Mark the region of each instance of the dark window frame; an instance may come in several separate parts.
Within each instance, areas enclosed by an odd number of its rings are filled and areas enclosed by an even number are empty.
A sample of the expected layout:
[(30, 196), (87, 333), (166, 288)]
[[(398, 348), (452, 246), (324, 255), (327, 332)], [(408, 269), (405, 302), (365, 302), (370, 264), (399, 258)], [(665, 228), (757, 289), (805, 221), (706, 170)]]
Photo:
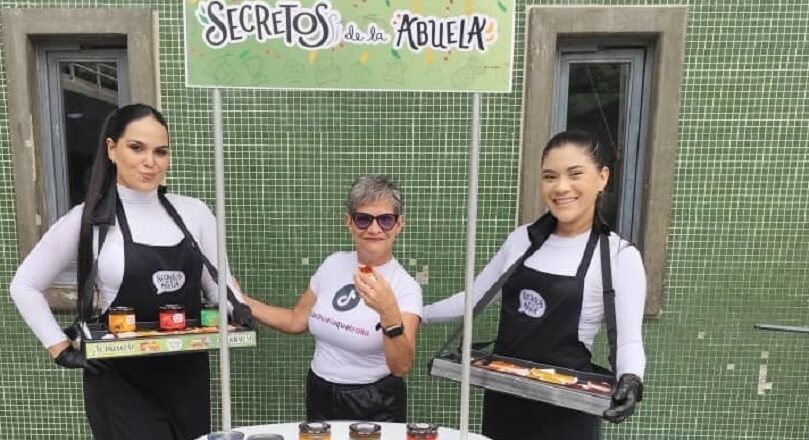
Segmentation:
[[(6, 89), (8, 94), (8, 122), (12, 161), (17, 241), (20, 261), (27, 255), (48, 227), (45, 214), (42, 150), (43, 141), (42, 137), (43, 115), (39, 108), (40, 96), (44, 91), (40, 90), (37, 77), (36, 46), (38, 42), (60, 38), (91, 42), (121, 40), (126, 43), (132, 102), (144, 102), (159, 108), (158, 79), (156, 66), (157, 54), (157, 15), (152, 9), (137, 7), (133, 8), (107, 8), (89, 9), (67, 8), (27, 9), (23, 8), (3, 9), (1, 13), (4, 48), (3, 60), (7, 79)], [(49, 304), (55, 309), (72, 309), (75, 301), (75, 284), (52, 285), (48, 293)]]

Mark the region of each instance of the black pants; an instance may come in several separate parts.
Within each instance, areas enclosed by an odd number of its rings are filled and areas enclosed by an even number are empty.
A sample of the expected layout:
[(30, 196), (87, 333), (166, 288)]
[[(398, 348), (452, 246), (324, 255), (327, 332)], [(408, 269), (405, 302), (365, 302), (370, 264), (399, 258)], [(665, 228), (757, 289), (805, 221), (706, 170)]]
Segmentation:
[(596, 416), (573, 410), (491, 391), (486, 391), (484, 397), (482, 433), (494, 440), (600, 440), (600, 419)]
[(210, 432), (210, 394), (208, 353), (192, 353), (145, 358), (126, 358), (104, 361), (109, 368), (97, 375), (84, 371), (84, 389), (85, 409), (95, 440), (191, 440)]
[(407, 393), (405, 381), (400, 377), (390, 375), (374, 383), (357, 385), (349, 384), (335, 384), (322, 379), (310, 370), (307, 378), (306, 401), (307, 421), (337, 420), (355, 420), (405, 423), (407, 418)]

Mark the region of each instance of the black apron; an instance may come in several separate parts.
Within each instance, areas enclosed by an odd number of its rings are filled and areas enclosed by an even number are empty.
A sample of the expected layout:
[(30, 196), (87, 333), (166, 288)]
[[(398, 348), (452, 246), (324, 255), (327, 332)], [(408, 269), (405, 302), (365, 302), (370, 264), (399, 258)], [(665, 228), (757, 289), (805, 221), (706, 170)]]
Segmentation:
[[(494, 349), (494, 354), (582, 371), (592, 371), (591, 354), (585, 345), (579, 341), (578, 334), (585, 279), (599, 236), (599, 228), (593, 227), (582, 258), (574, 277), (545, 273), (521, 265), (503, 286), (499, 327)], [(482, 433), (494, 440), (591, 440), (599, 438), (600, 422), (599, 417), (566, 408), (487, 390), (484, 395), (483, 422)]]
[[(184, 440), (193, 439), (210, 432), (210, 401), (209, 362), (207, 353), (181, 354), (113, 359), (104, 361), (109, 367), (98, 376), (85, 371), (84, 376), (85, 407), (95, 440)], [(202, 262), (198, 253), (193, 250), (187, 237), (175, 246), (150, 246), (133, 242), (132, 236), (120, 199), (115, 210), (124, 241), (124, 274), (120, 289), (110, 307), (123, 306), (133, 307), (138, 321), (158, 321), (159, 307), (166, 304), (180, 304), (185, 306), (186, 316), (192, 319), (199, 316), (201, 307), (201, 288)], [(186, 280), (179, 290), (157, 294), (157, 289), (152, 281), (152, 275), (159, 271), (182, 271)], [(169, 203), (163, 194), (159, 194), (160, 201), (164, 206)]]

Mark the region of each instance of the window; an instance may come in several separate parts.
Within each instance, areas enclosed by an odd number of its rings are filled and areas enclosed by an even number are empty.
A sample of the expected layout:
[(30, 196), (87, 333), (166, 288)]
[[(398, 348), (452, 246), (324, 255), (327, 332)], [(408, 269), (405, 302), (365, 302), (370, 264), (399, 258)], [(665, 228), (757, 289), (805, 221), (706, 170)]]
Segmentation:
[(39, 103), (43, 119), (42, 130), (42, 156), (44, 192), (44, 210), (48, 225), (52, 224), (71, 208), (84, 200), (86, 187), (89, 182), (89, 172), (96, 153), (101, 129), (106, 115), (119, 106), (129, 103), (127, 62), (125, 47), (120, 49), (97, 49), (80, 46), (70, 47), (63, 44), (57, 46), (37, 43), (38, 77), (41, 92)]
[(523, 128), (519, 212), (519, 223), (528, 223), (546, 210), (539, 195), (539, 166), (542, 148), (553, 134), (565, 128), (581, 128), (596, 132), (602, 141), (615, 151), (617, 158), (606, 200), (612, 208), (606, 215), (619, 233), (637, 244), (643, 256), (648, 279), (647, 316), (658, 316), (662, 310), (667, 241), (675, 160), (675, 153), (685, 41), (686, 6), (534, 6), (528, 8)]
[[(17, 238), (20, 258), (24, 258), (51, 224), (84, 197), (86, 172), (98, 144), (101, 120), (113, 107), (130, 102), (141, 102), (158, 106), (156, 59), (156, 14), (146, 8), (48, 9), (2, 9), (5, 72), (7, 80), (9, 126), (15, 194)], [(65, 272), (48, 292), (50, 305), (56, 309), (73, 309), (75, 301), (75, 276)]]
[(609, 150), (613, 157), (612, 173), (604, 192), (602, 204), (604, 218), (619, 234), (637, 244), (641, 242), (640, 228), (642, 187), (638, 184), (643, 178), (643, 148), (640, 141), (646, 136), (646, 119), (648, 103), (648, 76), (650, 72), (651, 49), (644, 46), (626, 47), (579, 43), (560, 44), (556, 77), (553, 122), (553, 133), (569, 129), (578, 129), (590, 132), (596, 135), (601, 146)]

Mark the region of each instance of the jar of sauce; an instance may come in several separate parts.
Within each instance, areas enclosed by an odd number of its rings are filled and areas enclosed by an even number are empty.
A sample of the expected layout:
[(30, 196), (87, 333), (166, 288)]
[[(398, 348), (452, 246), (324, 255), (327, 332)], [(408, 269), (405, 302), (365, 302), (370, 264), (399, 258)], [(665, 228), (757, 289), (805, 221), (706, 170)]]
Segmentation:
[(200, 326), (205, 327), (218, 327), (219, 319), (219, 310), (212, 306), (205, 305), (201, 310), (200, 319)]
[(407, 440), (436, 440), (438, 436), (438, 425), (431, 423), (407, 423)]
[(299, 440), (331, 440), (331, 427), (328, 423), (322, 422), (304, 422), (299, 425)]
[(159, 312), (159, 330), (182, 330), (186, 328), (186, 318), (185, 309), (182, 305), (172, 304), (168, 304), (160, 307)]
[(120, 306), (118, 307), (111, 307), (108, 311), (108, 330), (112, 333), (116, 334), (126, 332), (134, 332), (136, 329), (136, 317), (133, 307)]
[(349, 440), (379, 440), (381, 437), (381, 427), (379, 424), (367, 422), (357, 422), (359, 423), (354, 423), (349, 426)]

